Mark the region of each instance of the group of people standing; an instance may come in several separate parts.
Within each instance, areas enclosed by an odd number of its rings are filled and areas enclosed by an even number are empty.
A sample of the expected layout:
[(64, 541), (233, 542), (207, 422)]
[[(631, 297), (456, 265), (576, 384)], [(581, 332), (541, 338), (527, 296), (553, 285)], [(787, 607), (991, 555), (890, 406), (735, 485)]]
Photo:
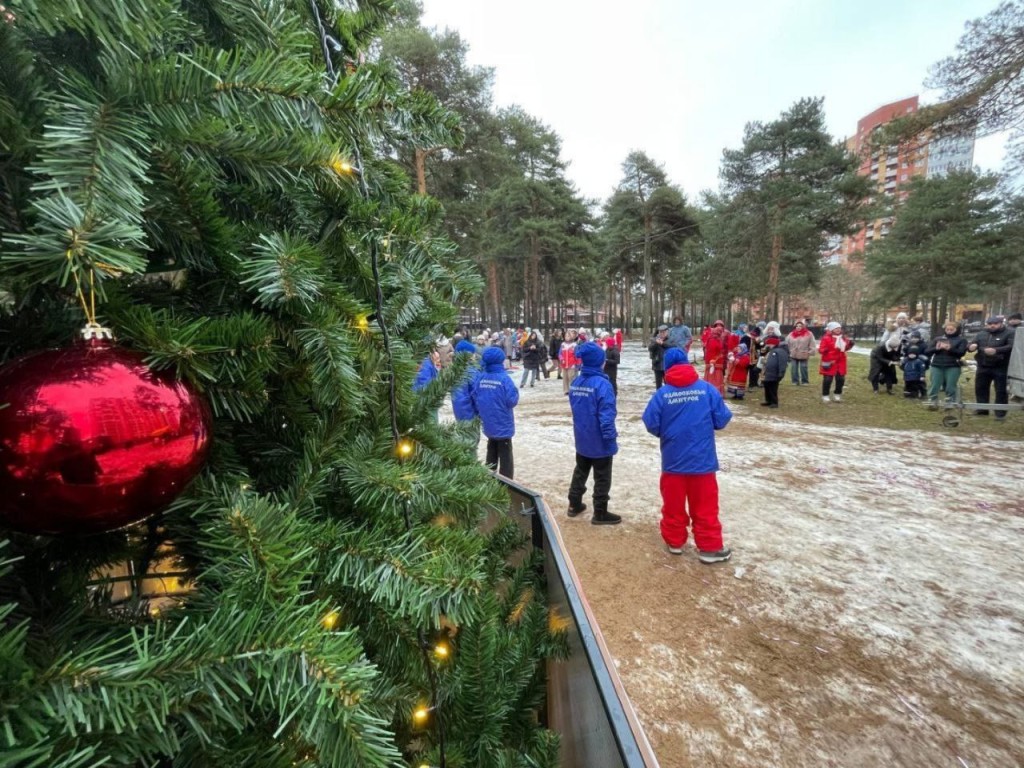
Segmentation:
[[(816, 354), (822, 355), (818, 371), (822, 376), (822, 398), (824, 402), (841, 401), (847, 370), (846, 353), (855, 343), (844, 334), (840, 322), (828, 323), (820, 343), (803, 321), (797, 321), (792, 331), (783, 338), (778, 321), (754, 324), (740, 323), (735, 330), (729, 331), (724, 322), (719, 319), (705, 328), (701, 335), (704, 360), (704, 379), (722, 395), (728, 395), (735, 400), (743, 400), (749, 389), (763, 389), (764, 395), (763, 406), (773, 408), (779, 407), (779, 386), (788, 373), (794, 386), (809, 385), (809, 360)], [(658, 328), (648, 347), (657, 386), (662, 385), (664, 351), (675, 347), (670, 340), (671, 329), (665, 324)]]
[[(651, 398), (642, 417), (648, 431), (661, 439), (662, 536), (670, 553), (681, 555), (691, 529), (701, 563), (710, 564), (729, 560), (732, 551), (723, 546), (716, 474), (719, 468), (714, 434), (727, 425), (732, 416), (719, 391), (701, 379), (689, 361), (685, 349), (673, 347), (664, 355), (665, 382)], [(572, 365), (573, 374), (564, 376), (573, 423), (575, 463), (568, 493), (567, 517), (576, 518), (587, 510), (584, 500), (588, 481), (593, 473), (592, 525), (615, 525), (623, 519), (609, 510), (613, 457), (618, 453), (617, 394), (607, 367), (609, 355), (619, 353), (619, 342), (608, 334), (602, 345), (570, 332), (563, 334), (559, 358)], [(500, 346), (490, 346), (480, 351), (471, 342), (459, 340), (453, 354), (466, 356), (467, 373), (452, 391), (453, 412), (458, 421), (478, 420), (487, 441), (485, 462), (503, 476), (514, 477), (513, 438), (515, 434), (515, 411), (520, 395), (505, 366), (506, 354)], [(561, 355), (571, 343), (572, 357)], [(433, 364), (429, 357), (421, 368)]]

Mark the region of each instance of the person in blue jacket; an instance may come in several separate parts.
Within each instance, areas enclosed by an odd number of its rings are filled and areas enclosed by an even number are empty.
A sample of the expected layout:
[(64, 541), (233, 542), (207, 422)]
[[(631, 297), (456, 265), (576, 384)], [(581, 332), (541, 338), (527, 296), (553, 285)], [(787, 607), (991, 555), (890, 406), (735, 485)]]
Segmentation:
[(515, 432), (514, 409), (519, 400), (519, 391), (504, 368), (506, 354), (500, 347), (488, 347), (482, 354), (483, 371), (476, 376), (470, 388), (472, 406), (482, 421), (482, 430), (487, 439), (486, 464), (503, 476), (513, 479), (514, 467), (512, 441)]
[(413, 384), (413, 391), (419, 391), (425, 388), (427, 385), (438, 377), (440, 364), (440, 353), (435, 349), (422, 361)]
[[(456, 355), (465, 354), (469, 359), (465, 373), (461, 381), (453, 389), (451, 394), (454, 418), (459, 422), (473, 422), (478, 416), (472, 401), (471, 390), (474, 381), (480, 370), (475, 358), (476, 352), (476, 347), (471, 341), (463, 340), (458, 342), (454, 350)], [(474, 446), (478, 445), (480, 433), (479, 424), (477, 420), (475, 435)]]
[(576, 353), (581, 365), (580, 372), (569, 387), (569, 399), (572, 412), (576, 454), (576, 461), (568, 495), (569, 502), (568, 517), (576, 517), (587, 508), (582, 501), (591, 467), (594, 473), (593, 501), (594, 511), (591, 522), (596, 525), (609, 525), (621, 523), (621, 516), (608, 512), (613, 456), (617, 453), (616, 398), (610, 381), (602, 369), (605, 361), (605, 352), (595, 342), (586, 342), (579, 346)]
[(731, 557), (731, 549), (724, 548), (719, 513), (719, 496), (716, 473), (719, 467), (715, 443), (715, 432), (725, 427), (732, 418), (732, 413), (715, 387), (700, 379), (695, 368), (690, 365), (684, 351), (673, 348), (665, 352), (665, 384), (655, 392), (644, 411), (643, 420), (648, 432), (660, 438), (662, 470), (660, 486), (663, 501), (661, 533), (670, 553), (682, 554), (690, 526), (701, 563), (710, 564), (725, 561)]

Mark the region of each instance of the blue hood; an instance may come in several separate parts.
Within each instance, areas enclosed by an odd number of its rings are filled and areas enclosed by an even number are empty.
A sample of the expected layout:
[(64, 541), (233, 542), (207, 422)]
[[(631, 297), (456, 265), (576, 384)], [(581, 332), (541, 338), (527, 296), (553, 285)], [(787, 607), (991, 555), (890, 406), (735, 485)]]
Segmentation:
[(675, 348), (666, 349), (664, 356), (664, 371), (676, 365), (688, 363), (688, 357), (686, 353), (683, 349)]
[(579, 345), (576, 351), (576, 355), (582, 363), (582, 370), (591, 373), (601, 373), (605, 359), (605, 353), (595, 342), (588, 342)]
[(456, 353), (466, 352), (472, 354), (476, 354), (476, 349), (475, 345), (471, 342), (467, 340), (462, 340), (456, 345), (455, 350)]
[(505, 352), (500, 347), (489, 347), (482, 353), (482, 363), (486, 371), (490, 373), (500, 372), (504, 371), (504, 362), (506, 358)]

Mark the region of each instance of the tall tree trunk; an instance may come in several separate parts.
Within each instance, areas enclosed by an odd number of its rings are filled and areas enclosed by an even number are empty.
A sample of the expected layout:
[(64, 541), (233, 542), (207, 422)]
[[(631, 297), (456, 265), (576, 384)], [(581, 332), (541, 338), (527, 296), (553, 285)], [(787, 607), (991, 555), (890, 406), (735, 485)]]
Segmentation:
[(642, 331), (645, 338), (652, 332), (652, 305), (653, 301), (652, 280), (650, 251), (651, 247), (651, 218), (648, 214), (644, 216), (644, 249), (643, 253), (644, 285)]
[(488, 264), (487, 273), (487, 279), (488, 293), (490, 297), (490, 310), (493, 314), (491, 320), (500, 326), (501, 322), (501, 313), (498, 284), (498, 278), (497, 265), (495, 260), (490, 260)]
[(768, 295), (766, 300), (765, 313), (769, 316), (765, 319), (771, 320), (777, 317), (778, 313), (778, 290), (781, 254), (783, 242), (781, 234), (775, 233), (772, 239), (771, 256), (769, 274)]

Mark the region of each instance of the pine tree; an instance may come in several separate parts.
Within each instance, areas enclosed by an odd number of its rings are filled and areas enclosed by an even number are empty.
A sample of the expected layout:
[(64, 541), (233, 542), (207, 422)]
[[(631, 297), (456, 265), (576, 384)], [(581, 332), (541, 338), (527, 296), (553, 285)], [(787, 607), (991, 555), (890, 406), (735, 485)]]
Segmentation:
[[(201, 476), (166, 510), (131, 528), (86, 538), (36, 537), (0, 530), (0, 766), (84, 766), (555, 766), (558, 738), (536, 725), (543, 694), (542, 660), (567, 652), (563, 623), (547, 609), (535, 565), (516, 526), (500, 516), (506, 494), (475, 461), (465, 433), (430, 418), (463, 369), (456, 363), (418, 396), (409, 387), (416, 365), (481, 280), (440, 233), (440, 211), (378, 147), (446, 145), (458, 125), (432, 98), (401, 89), (397, 78), (365, 56), (390, 17), (388, 0), (334, 3), (323, 0), (19, 0), (0, 24), (0, 209), (3, 360), (69, 341), (84, 319), (75, 286), (94, 285), (100, 319), (155, 369), (169, 369), (204, 393), (214, 411), (213, 452)], [(168, 566), (181, 589), (175, 598), (150, 599), (138, 577), (123, 582), (111, 575)], [(442, 663), (430, 649), (443, 636), (451, 653)], [(395, 451), (402, 440), (415, 450), (404, 460)]]

